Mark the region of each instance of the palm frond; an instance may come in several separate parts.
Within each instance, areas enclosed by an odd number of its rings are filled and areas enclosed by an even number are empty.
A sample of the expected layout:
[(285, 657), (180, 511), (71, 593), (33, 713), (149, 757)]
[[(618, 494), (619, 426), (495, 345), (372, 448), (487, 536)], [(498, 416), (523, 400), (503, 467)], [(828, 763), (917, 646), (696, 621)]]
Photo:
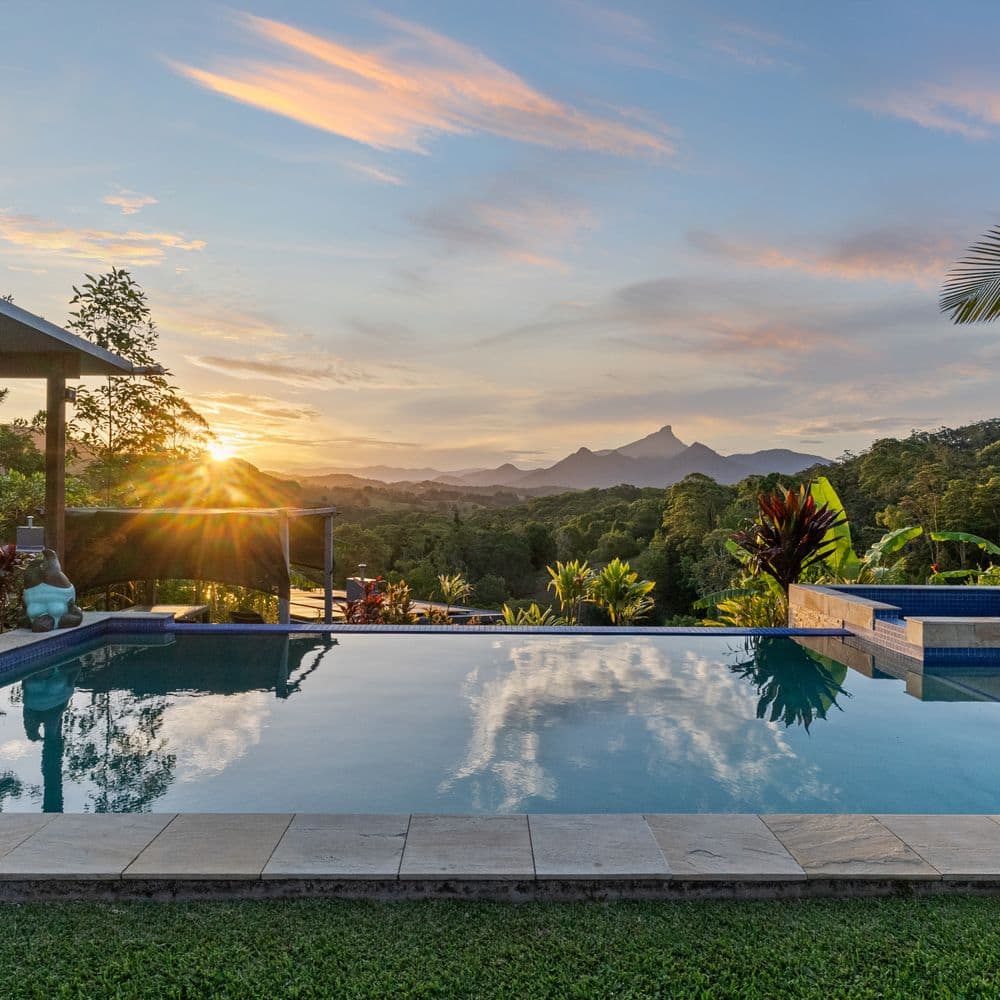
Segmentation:
[(954, 323), (962, 324), (995, 320), (1000, 317), (1000, 226), (996, 226), (983, 236), (981, 241), (970, 247), (967, 255), (950, 270), (941, 291), (940, 300), (940, 311), (949, 315)]

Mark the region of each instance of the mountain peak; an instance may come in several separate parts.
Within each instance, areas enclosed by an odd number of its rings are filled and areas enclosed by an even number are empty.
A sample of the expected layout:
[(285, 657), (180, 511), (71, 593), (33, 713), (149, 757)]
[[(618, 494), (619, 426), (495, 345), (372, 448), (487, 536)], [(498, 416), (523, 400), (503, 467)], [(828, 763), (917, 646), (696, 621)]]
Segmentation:
[(683, 452), (687, 446), (676, 437), (669, 423), (653, 433), (616, 449), (621, 454), (631, 458), (671, 459)]

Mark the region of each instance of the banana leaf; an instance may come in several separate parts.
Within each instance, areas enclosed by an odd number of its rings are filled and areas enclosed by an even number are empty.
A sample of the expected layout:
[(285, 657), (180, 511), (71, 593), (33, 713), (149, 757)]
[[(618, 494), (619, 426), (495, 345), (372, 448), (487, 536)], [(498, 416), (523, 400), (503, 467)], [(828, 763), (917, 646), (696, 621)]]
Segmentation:
[(853, 550), (850, 527), (843, 505), (834, 487), (826, 477), (820, 476), (811, 484), (810, 491), (817, 504), (826, 506), (840, 515), (841, 523), (830, 529), (824, 540), (824, 545), (833, 545), (833, 550), (824, 561), (831, 573), (848, 580), (857, 578), (862, 568), (862, 564)]
[(872, 567), (880, 566), (885, 557), (896, 553), (912, 540), (922, 535), (923, 529), (920, 525), (899, 528), (887, 533), (877, 542), (871, 546), (864, 558), (864, 562)]
[(759, 592), (756, 588), (748, 587), (735, 587), (714, 592), (699, 599), (693, 603), (692, 607), (699, 609), (711, 609), (716, 607), (722, 601), (748, 596)]
[(953, 541), (973, 545), (988, 553), (995, 555), (1000, 555), (1000, 546), (980, 536), (971, 533), (952, 531), (937, 531), (929, 533), (933, 541)]

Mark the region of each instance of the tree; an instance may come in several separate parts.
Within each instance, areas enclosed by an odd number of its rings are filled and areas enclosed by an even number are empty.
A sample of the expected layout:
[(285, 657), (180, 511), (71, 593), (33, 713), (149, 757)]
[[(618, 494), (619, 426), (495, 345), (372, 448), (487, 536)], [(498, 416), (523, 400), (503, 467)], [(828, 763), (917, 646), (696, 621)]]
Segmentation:
[[(16, 418), (9, 424), (0, 426), (0, 472), (7, 470), (15, 470), (27, 474), (42, 471), (44, 467), (44, 457), (35, 444), (34, 433), (40, 429), (44, 429), (44, 413), (39, 413), (30, 425), (24, 418)], [(0, 403), (4, 402), (10, 391), (4, 387), (0, 392)]]
[(940, 310), (948, 314), (954, 323), (963, 324), (1000, 319), (1000, 225), (985, 234), (980, 241), (969, 248), (966, 256), (954, 266), (947, 276), (940, 295)]
[[(69, 431), (92, 452), (105, 471), (108, 485), (112, 475), (137, 457), (171, 455), (188, 457), (199, 452), (210, 435), (206, 421), (182, 397), (177, 387), (169, 382), (170, 371), (127, 377), (109, 376), (98, 389), (84, 384), (77, 387), (76, 409)], [(97, 278), (88, 274), (81, 287), (74, 286), (70, 305), (74, 306), (68, 326), (71, 330), (139, 367), (155, 367), (158, 337), (144, 291), (126, 270), (116, 268)]]

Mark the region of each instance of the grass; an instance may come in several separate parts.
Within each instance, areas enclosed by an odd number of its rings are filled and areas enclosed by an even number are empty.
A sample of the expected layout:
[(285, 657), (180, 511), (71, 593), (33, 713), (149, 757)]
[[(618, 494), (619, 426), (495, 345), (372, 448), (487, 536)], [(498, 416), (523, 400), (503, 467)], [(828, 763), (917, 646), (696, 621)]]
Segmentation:
[(317, 901), (166, 904), (53, 904), (0, 906), (0, 998), (115, 998), (510, 997), (825, 998), (994, 998), (1000, 994), (1000, 900), (950, 897), (938, 899), (727, 903), (560, 904), (384, 903)]

